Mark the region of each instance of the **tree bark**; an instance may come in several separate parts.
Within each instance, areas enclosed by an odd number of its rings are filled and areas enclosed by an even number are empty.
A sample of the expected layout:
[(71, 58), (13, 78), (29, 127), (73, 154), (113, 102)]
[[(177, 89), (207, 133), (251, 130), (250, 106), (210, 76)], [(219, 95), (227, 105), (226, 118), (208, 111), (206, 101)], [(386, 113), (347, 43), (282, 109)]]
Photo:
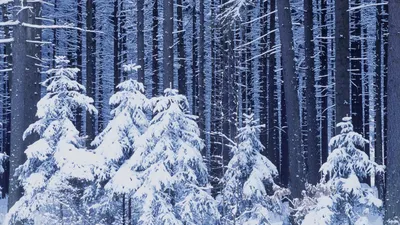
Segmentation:
[(173, 79), (174, 75), (174, 62), (173, 39), (174, 9), (174, 0), (163, 0), (163, 32), (163, 65), (164, 69), (163, 73), (163, 88), (165, 89), (174, 87)]
[(284, 89), (286, 104), (287, 131), (289, 155), (288, 153), (289, 167), (289, 186), (291, 189), (293, 197), (297, 198), (301, 197), (301, 191), (304, 190), (304, 174), (303, 170), (304, 166), (303, 161), (303, 155), (301, 145), (301, 132), (299, 111), (298, 86), (295, 65), (295, 60), (292, 25), (290, 6), (289, 0), (279, 0), (277, 3), (277, 7), (279, 23), (279, 28), (281, 44), (282, 62), (282, 73), (284, 84)]
[[(12, 45), (13, 61), (19, 63), (13, 63), (13, 68), (11, 102), (11, 111), (12, 115), (11, 122), (11, 140), (10, 167), (10, 179), (9, 190), (8, 207), (11, 208), (22, 195), (22, 190), (17, 177), (13, 176), (17, 168), (24, 163), (26, 158), (24, 152), (28, 145), (32, 144), (38, 137), (34, 135), (30, 135), (27, 139), (22, 140), (24, 130), (32, 123), (36, 120), (35, 116), (37, 109), (36, 105), (40, 98), (40, 81), (41, 75), (39, 66), (41, 55), (40, 56), (41, 49), (40, 45), (36, 43), (27, 42), (27, 40), (34, 41), (41, 41), (41, 30), (22, 26), (23, 22), (31, 24), (40, 25), (40, 20), (35, 18), (41, 16), (41, 3), (29, 3), (25, 0), (14, 0), (15, 10), (14, 17), (21, 23), (13, 28), (14, 41)], [(22, 3), (33, 7), (31, 11), (26, 9), (17, 13)]]
[(308, 182), (315, 185), (319, 182), (320, 154), (318, 146), (318, 127), (317, 118), (316, 95), (315, 85), (314, 58), (314, 51), (313, 28), (313, 0), (304, 0), (304, 22), (305, 44), (305, 53), (306, 75), (306, 90), (305, 97), (306, 101), (307, 127), (307, 162), (308, 174), (307, 178)]
[[(95, 87), (96, 81), (96, 74), (95, 70), (96, 62), (96, 36), (94, 32), (86, 32), (86, 55), (87, 59), (86, 70), (86, 85), (87, 95), (92, 98), (96, 99), (95, 93), (96, 93)], [(96, 114), (86, 113), (86, 123), (87, 147), (89, 147), (91, 142), (94, 138), (96, 134), (96, 126), (95, 128)], [(86, 0), (86, 12), (87, 10), (86, 25), (88, 30), (93, 31), (96, 29), (95, 22), (95, 14), (96, 16), (95, 7), (95, 3), (91, 0)]]
[(397, 165), (400, 160), (400, 152), (398, 148), (400, 145), (400, 116), (399, 112), (400, 108), (400, 88), (399, 90), (400, 82), (400, 75), (399, 77), (400, 65), (398, 62), (400, 61), (400, 22), (400, 1), (391, 0), (388, 2), (390, 11), (389, 14), (389, 26), (388, 55), (388, 98), (387, 105), (388, 115), (387, 114), (388, 122), (388, 143), (386, 179), (387, 179), (386, 194), (386, 205), (385, 223), (388, 224), (390, 219), (398, 218), (400, 210), (400, 202), (398, 196), (400, 192), (400, 167)]
[(144, 79), (145, 75), (144, 66), (145, 49), (144, 32), (144, 0), (138, 0), (137, 3), (137, 58), (138, 62), (137, 63), (140, 68), (138, 71), (138, 81), (142, 83), (144, 83)]
[(158, 37), (159, 21), (158, 16), (159, 18), (158, 7), (158, 0), (154, 0), (153, 10), (152, 15), (153, 19), (152, 24), (152, 73), (153, 71), (152, 78), (152, 96), (158, 96), (159, 92), (160, 92), (159, 87), (159, 63), (158, 65), (159, 51), (158, 46), (159, 44)]
[(186, 96), (187, 94), (186, 78), (186, 74), (185, 69), (186, 71), (185, 58), (185, 45), (184, 36), (185, 32), (184, 28), (183, 9), (182, 0), (177, 0), (177, 17), (178, 35), (177, 33), (178, 39), (178, 45), (177, 43), (178, 51), (178, 62), (179, 66), (178, 71), (178, 85), (179, 93), (180, 93)]
[[(349, 62), (349, 11), (348, 13), (349, 5), (349, 0), (335, 0), (335, 29), (336, 27), (335, 36), (336, 47), (335, 66), (335, 75), (336, 81), (335, 85), (336, 107), (336, 121), (339, 122), (343, 117), (350, 116), (350, 106), (351, 102), (350, 95), (350, 83)], [(338, 128), (336, 132), (341, 132)]]
[(112, 17), (113, 21), (113, 52), (114, 58), (113, 56), (114, 80), (114, 93), (118, 92), (116, 87), (121, 81), (120, 67), (119, 66), (120, 58), (119, 53), (120, 55), (119, 46), (119, 20), (118, 16), (119, 8), (119, 0), (114, 0), (114, 8)]
[(205, 107), (204, 102), (205, 104), (205, 79), (204, 68), (205, 58), (204, 60), (205, 54), (204, 46), (205, 42), (204, 38), (205, 36), (205, 24), (204, 0), (199, 0), (200, 13), (199, 16), (199, 25), (200, 23), (199, 31), (198, 54), (199, 57), (198, 72), (198, 117), (199, 115), (198, 123), (200, 130), (200, 136), (203, 140), (205, 137), (205, 133), (204, 135), (205, 127), (205, 112), (204, 114)]

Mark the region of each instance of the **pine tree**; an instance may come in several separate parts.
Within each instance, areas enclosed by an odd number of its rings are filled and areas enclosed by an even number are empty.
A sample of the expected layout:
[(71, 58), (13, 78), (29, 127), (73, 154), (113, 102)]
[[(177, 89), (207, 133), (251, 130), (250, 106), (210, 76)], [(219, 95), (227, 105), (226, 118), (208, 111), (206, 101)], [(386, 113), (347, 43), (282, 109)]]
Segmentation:
[(177, 90), (166, 89), (164, 96), (151, 99), (151, 103), (154, 107), (153, 111), (154, 117), (151, 121), (148, 129), (135, 144), (135, 151), (131, 159), (124, 164), (115, 176), (121, 178), (128, 176), (132, 179), (125, 179), (125, 187), (132, 192), (132, 205), (139, 206), (138, 217), (134, 219), (137, 224), (218, 224), (219, 214), (216, 207), (215, 201), (208, 192), (210, 187), (208, 181), (208, 175), (206, 166), (201, 155), (201, 151), (204, 145), (199, 136), (200, 132), (193, 115), (186, 114), (189, 108), (187, 100), (183, 95), (179, 95)]
[(359, 134), (353, 131), (353, 127), (350, 117), (345, 117), (342, 122), (336, 125), (341, 129), (340, 133), (331, 139), (329, 146), (333, 149), (328, 158), (327, 162), (322, 165), (320, 170), (322, 174), (328, 181), (319, 185), (320, 190), (316, 195), (316, 204), (310, 208), (304, 219), (302, 224), (306, 225), (315, 224), (368, 224), (372, 223), (370, 215), (378, 215), (379, 210), (382, 206), (382, 201), (376, 197), (373, 189), (367, 184), (360, 182), (360, 179), (379, 173), (383, 172), (384, 167), (377, 164), (369, 159), (368, 155), (361, 150), (368, 141)]
[(144, 133), (148, 125), (148, 120), (146, 114), (146, 109), (148, 102), (148, 100), (144, 94), (144, 85), (132, 79), (129, 79), (116, 86), (120, 90), (112, 96), (109, 101), (111, 106), (115, 107), (111, 112), (111, 117), (112, 117), (107, 126), (95, 139), (92, 143), (92, 145), (96, 146), (96, 153), (104, 157), (106, 165), (109, 170), (106, 174), (101, 174), (101, 179), (111, 179), (120, 166), (133, 154), (135, 141)]
[(239, 129), (239, 133), (237, 137), (239, 142), (236, 146), (232, 146), (233, 152), (232, 158), (228, 164), (226, 173), (222, 179), (224, 186), (222, 193), (219, 197), (219, 204), (223, 217), (223, 224), (270, 224), (276, 219), (284, 220), (285, 207), (282, 203), (282, 197), (289, 194), (289, 191), (280, 187), (274, 182), (274, 178), (278, 176), (278, 169), (265, 157), (260, 153), (265, 149), (258, 137), (258, 134), (263, 125), (257, 125), (258, 121), (253, 119), (253, 114), (250, 115), (244, 114), (245, 119), (244, 122), (245, 126)]
[[(110, 98), (110, 105), (115, 108), (111, 112), (111, 119), (106, 127), (95, 139), (92, 143), (96, 148), (96, 153), (104, 158), (105, 168), (108, 168), (103, 173), (98, 175), (99, 179), (96, 182), (100, 188), (92, 187), (97, 193), (91, 203), (99, 204), (95, 206), (96, 218), (100, 221), (105, 220), (107, 225), (112, 221), (118, 221), (118, 215), (125, 216), (125, 194), (131, 194), (129, 188), (126, 187), (126, 181), (130, 179), (129, 173), (124, 173), (127, 171), (117, 172), (121, 167), (132, 155), (134, 151), (134, 145), (147, 128), (149, 122), (146, 113), (148, 104), (148, 100), (144, 94), (144, 88), (143, 84), (132, 79), (129, 79), (116, 86), (120, 90)], [(136, 70), (137, 67), (127, 65), (124, 70)], [(121, 199), (123, 206), (121, 208)], [(128, 208), (132, 207), (129, 204)]]
[[(41, 138), (24, 150), (28, 160), (17, 169), (16, 175), (24, 188), (24, 195), (10, 210), (6, 220), (6, 224), (22, 223), (27, 224), (36, 224), (44, 221), (48, 224), (60, 224), (60, 220), (72, 224), (86, 224), (85, 219), (78, 211), (80, 197), (84, 191), (80, 188), (85, 181), (94, 181), (100, 160), (96, 155), (85, 150), (85, 138), (79, 136), (79, 132), (73, 124), (74, 112), (78, 107), (85, 109), (92, 113), (98, 113), (93, 105), (93, 100), (85, 95), (85, 87), (74, 80), (79, 69), (64, 67), (70, 62), (63, 57), (56, 57), (57, 67), (46, 72), (51, 76), (42, 83), (46, 88), (47, 93), (38, 103), (36, 116), (40, 119), (29, 126), (24, 133), (23, 139), (36, 132)], [(62, 217), (63, 209), (58, 210), (59, 206), (64, 206), (68, 220), (64, 221)]]

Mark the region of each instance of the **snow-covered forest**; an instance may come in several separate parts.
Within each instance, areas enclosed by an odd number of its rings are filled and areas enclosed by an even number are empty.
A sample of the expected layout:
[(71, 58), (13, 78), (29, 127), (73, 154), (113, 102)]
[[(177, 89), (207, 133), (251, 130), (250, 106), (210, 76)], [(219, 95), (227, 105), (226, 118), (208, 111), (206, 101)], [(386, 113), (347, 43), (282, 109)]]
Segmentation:
[(0, 0), (0, 188), (0, 223), (7, 225), (325, 225), (384, 225), (400, 224), (400, 26), (400, 1), (393, 0)]

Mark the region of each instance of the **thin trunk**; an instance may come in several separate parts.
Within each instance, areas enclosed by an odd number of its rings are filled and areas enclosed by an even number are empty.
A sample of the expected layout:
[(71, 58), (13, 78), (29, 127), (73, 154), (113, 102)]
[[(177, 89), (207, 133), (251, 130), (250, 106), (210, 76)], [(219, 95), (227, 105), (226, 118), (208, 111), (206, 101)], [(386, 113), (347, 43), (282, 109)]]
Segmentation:
[(119, 20), (118, 16), (119, 8), (119, 0), (114, 0), (114, 7), (112, 19), (113, 19), (113, 57), (114, 81), (114, 93), (117, 92), (116, 86), (121, 82), (120, 72), (119, 63), (120, 59), (119, 42)]
[(158, 36), (159, 23), (158, 6), (158, 0), (155, 0), (154, 2), (152, 15), (153, 19), (152, 24), (152, 73), (153, 71), (152, 78), (152, 96), (158, 96), (159, 92), (159, 66), (158, 62), (159, 56), (158, 57), (159, 52), (158, 45), (159, 45)]
[(306, 74), (306, 90), (305, 97), (306, 101), (307, 127), (307, 155), (308, 177), (308, 182), (312, 184), (317, 184), (319, 181), (320, 156), (320, 152), (318, 146), (318, 131), (317, 114), (316, 99), (314, 63), (314, 51), (313, 28), (313, 0), (304, 0), (304, 14), (305, 52)]
[(138, 62), (137, 63), (140, 68), (138, 71), (138, 81), (142, 83), (144, 83), (145, 73), (144, 63), (145, 51), (144, 30), (144, 0), (138, 0), (137, 3), (137, 58)]
[[(86, 32), (86, 55), (87, 59), (86, 70), (86, 85), (87, 95), (92, 98), (96, 99), (95, 93), (96, 91), (95, 87), (96, 81), (96, 74), (95, 70), (96, 60), (96, 36), (94, 32)], [(95, 121), (96, 123), (96, 116), (86, 112), (86, 125), (87, 145), (89, 148), (91, 142), (94, 138), (96, 134)], [(87, 10), (86, 25), (88, 30), (93, 31), (96, 29), (95, 24), (95, 14), (96, 16), (95, 7), (95, 3), (91, 0), (86, 0), (86, 12)]]
[(199, 18), (199, 22), (200, 26), (199, 31), (198, 54), (199, 58), (198, 71), (198, 113), (199, 118), (198, 123), (201, 132), (200, 136), (203, 140), (205, 137), (205, 133), (204, 135), (205, 127), (205, 91), (205, 76), (204, 72), (205, 54), (204, 46), (205, 42), (204, 37), (205, 39), (205, 23), (204, 0), (199, 0), (200, 13)]
[[(83, 62), (83, 37), (82, 33), (83, 25), (83, 5), (82, 0), (78, 0), (77, 3), (77, 27), (79, 28), (77, 31), (77, 40), (76, 57), (77, 69), (78, 67), (79, 71), (77, 74), (77, 82), (81, 84), (83, 80), (82, 76)], [(78, 131), (82, 132), (82, 127), (83, 129), (82, 122), (82, 111), (79, 107), (76, 111), (76, 115), (75, 126), (77, 127)]]
[(178, 39), (178, 45), (177, 43), (178, 51), (178, 62), (179, 66), (178, 71), (178, 85), (179, 93), (184, 94), (182, 95), (187, 95), (186, 76), (186, 71), (185, 73), (186, 68), (185, 61), (185, 45), (184, 36), (185, 32), (184, 28), (183, 9), (182, 0), (177, 0), (177, 17), (178, 35), (177, 33)]
[(173, 49), (174, 43), (173, 32), (174, 32), (173, 28), (174, 20), (173, 22), (174, 16), (174, 0), (163, 0), (163, 57), (163, 74), (163, 88), (165, 89), (174, 87), (173, 81), (174, 75), (174, 53)]

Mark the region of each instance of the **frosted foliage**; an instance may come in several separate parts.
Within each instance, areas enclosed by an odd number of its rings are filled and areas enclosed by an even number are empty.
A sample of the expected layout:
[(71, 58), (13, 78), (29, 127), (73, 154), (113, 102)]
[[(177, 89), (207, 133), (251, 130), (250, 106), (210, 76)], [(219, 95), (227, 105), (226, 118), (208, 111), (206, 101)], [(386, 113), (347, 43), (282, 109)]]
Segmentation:
[[(92, 113), (98, 113), (93, 106), (93, 100), (85, 95), (85, 87), (75, 81), (78, 69), (65, 67), (69, 62), (63, 57), (56, 58), (57, 67), (48, 71), (49, 78), (42, 83), (46, 87), (47, 93), (38, 103), (37, 112), (38, 121), (30, 125), (24, 133), (24, 138), (33, 133), (39, 134), (39, 140), (30, 145), (25, 151), (27, 159), (25, 163), (18, 168), (15, 174), (21, 183), (24, 190), (24, 195), (12, 208), (6, 218), (6, 224), (13, 224), (21, 221), (25, 224), (36, 224), (44, 217), (48, 218), (47, 224), (59, 224), (58, 208), (64, 204), (65, 216), (70, 215), (71, 221), (78, 221), (70, 224), (85, 224), (76, 217), (76, 207), (71, 203), (79, 190), (76, 183), (92, 182), (99, 170), (103, 170), (101, 158), (84, 149), (84, 139), (79, 134), (72, 122), (74, 118), (74, 110), (82, 108)], [(71, 182), (73, 179), (80, 182)]]
[[(144, 89), (143, 84), (131, 79), (129, 79), (116, 86), (120, 90), (111, 97), (109, 103), (114, 108), (111, 112), (112, 117), (105, 129), (98, 135), (92, 143), (92, 145), (96, 146), (96, 153), (104, 157), (106, 165), (109, 169), (105, 174), (101, 174), (102, 180), (111, 178), (122, 164), (132, 155), (134, 143), (143, 133), (148, 126), (149, 122), (146, 115), (146, 111), (148, 104), (148, 100), (144, 94)], [(111, 180), (112, 185), (124, 185), (117, 180), (119, 179)], [(118, 192), (123, 191), (115, 189)]]
[[(384, 167), (377, 164), (370, 160), (368, 156), (362, 149), (368, 141), (359, 134), (353, 131), (353, 126), (349, 117), (346, 117), (336, 126), (341, 128), (340, 134), (332, 138), (329, 144), (332, 150), (328, 157), (327, 162), (322, 165), (320, 171), (327, 180), (318, 185), (320, 190), (305, 196), (303, 202), (299, 208), (304, 216), (303, 225), (315, 224), (368, 224), (372, 223), (367, 215), (379, 215), (382, 202), (377, 196), (376, 191), (367, 184), (361, 182), (361, 179), (384, 171)], [(307, 204), (307, 199), (312, 199), (316, 204)]]
[(154, 117), (145, 133), (135, 142), (135, 151), (132, 156), (115, 175), (115, 179), (122, 180), (127, 171), (130, 178), (126, 180), (125, 192), (132, 193), (132, 205), (138, 206), (135, 221), (139, 224), (147, 225), (152, 224), (174, 224), (178, 225), (189, 224), (217, 224), (219, 216), (214, 199), (208, 193), (209, 187), (207, 169), (200, 152), (204, 145), (199, 136), (200, 132), (194, 116), (187, 114), (188, 103), (185, 97), (178, 94), (177, 90), (167, 89), (164, 96), (151, 99)]
[(224, 187), (221, 194), (218, 198), (221, 212), (225, 212), (223, 216), (223, 222), (229, 224), (235, 221), (239, 224), (267, 224), (278, 218), (283, 221), (284, 207), (282, 203), (282, 198), (290, 192), (280, 187), (274, 183), (274, 179), (278, 174), (277, 168), (264, 156), (260, 153), (264, 148), (259, 139), (258, 134), (262, 125), (257, 125), (258, 121), (253, 119), (253, 115), (248, 115), (244, 114), (245, 119), (244, 122), (245, 126), (239, 129), (237, 139), (239, 144), (231, 146), (233, 155), (228, 164), (227, 169), (222, 180)]

